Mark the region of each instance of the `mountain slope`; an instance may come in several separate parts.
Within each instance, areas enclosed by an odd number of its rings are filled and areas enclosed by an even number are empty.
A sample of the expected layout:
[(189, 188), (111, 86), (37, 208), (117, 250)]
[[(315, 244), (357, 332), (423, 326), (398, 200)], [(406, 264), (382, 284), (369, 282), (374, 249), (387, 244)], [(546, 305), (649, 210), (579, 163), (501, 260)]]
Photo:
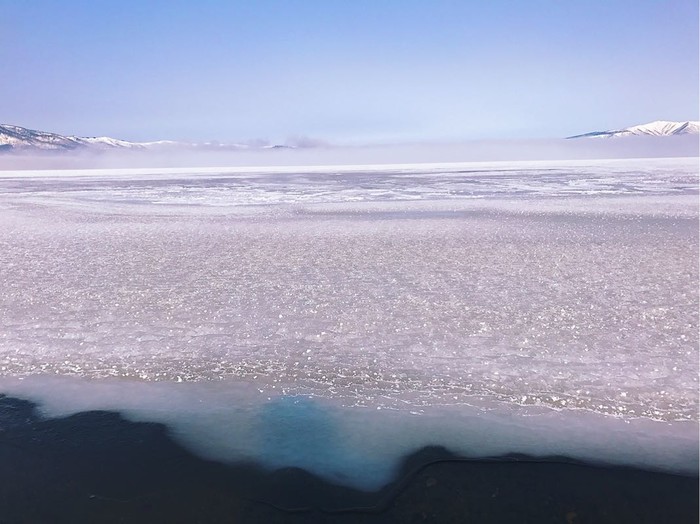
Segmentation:
[(66, 137), (58, 134), (36, 131), (17, 126), (9, 125), (0, 125), (0, 145), (5, 149), (21, 149), (34, 148), (50, 150), (69, 150), (78, 148), (82, 145), (79, 139), (72, 137)]
[(143, 149), (145, 145), (106, 137), (85, 137), (65, 136), (53, 133), (34, 130), (12, 125), (0, 125), (0, 147), (4, 150), (32, 150), (63, 151), (87, 148), (96, 149)]
[(567, 138), (571, 139), (580, 138), (611, 138), (633, 136), (671, 136), (689, 134), (700, 134), (700, 122), (696, 121), (675, 122), (671, 121), (655, 121), (647, 124), (638, 125), (618, 130), (598, 131), (572, 136)]
[(107, 137), (85, 137), (67, 136), (24, 128), (19, 126), (0, 124), (0, 152), (20, 152), (43, 151), (51, 152), (70, 151), (93, 151), (126, 150), (146, 151), (155, 150), (194, 150), (217, 151), (231, 151), (255, 149), (272, 149), (283, 148), (296, 149), (290, 145), (286, 146), (270, 145), (264, 143), (244, 144), (211, 142), (201, 143), (192, 143), (164, 140), (145, 142), (133, 142)]

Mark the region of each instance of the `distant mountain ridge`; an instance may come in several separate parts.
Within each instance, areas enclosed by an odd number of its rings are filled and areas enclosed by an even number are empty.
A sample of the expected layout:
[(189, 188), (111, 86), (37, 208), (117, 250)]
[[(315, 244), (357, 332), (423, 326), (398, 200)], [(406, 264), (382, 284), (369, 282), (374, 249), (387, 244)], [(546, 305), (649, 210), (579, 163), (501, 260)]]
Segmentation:
[[(49, 132), (34, 130), (14, 125), (0, 124), (0, 152), (20, 152), (119, 151), (173, 151), (177, 150), (224, 151), (282, 149), (291, 149), (313, 147), (319, 144), (277, 145), (269, 145), (257, 142), (252, 142), (247, 144), (210, 142), (194, 143), (164, 140), (145, 142), (133, 142), (104, 136), (100, 137), (89, 137), (67, 136)], [(636, 136), (654, 136), (658, 137), (684, 135), (700, 135), (700, 122), (696, 121), (675, 122), (671, 121), (656, 121), (649, 123), (616, 130), (598, 131), (567, 137), (567, 139), (588, 138), (610, 138)]]
[(48, 151), (94, 151), (127, 150), (139, 151), (181, 149), (188, 150), (237, 150), (294, 148), (294, 146), (282, 145), (264, 145), (230, 144), (214, 142), (198, 143), (181, 142), (165, 140), (146, 142), (133, 142), (107, 137), (88, 137), (64, 136), (59, 134), (35, 130), (13, 125), (0, 124), (0, 151)]
[(585, 138), (610, 138), (634, 136), (672, 136), (690, 134), (700, 134), (700, 122), (696, 121), (686, 121), (682, 122), (668, 121), (655, 121), (645, 124), (633, 126), (617, 130), (601, 131), (596, 131), (574, 136), (567, 137), (568, 139)]

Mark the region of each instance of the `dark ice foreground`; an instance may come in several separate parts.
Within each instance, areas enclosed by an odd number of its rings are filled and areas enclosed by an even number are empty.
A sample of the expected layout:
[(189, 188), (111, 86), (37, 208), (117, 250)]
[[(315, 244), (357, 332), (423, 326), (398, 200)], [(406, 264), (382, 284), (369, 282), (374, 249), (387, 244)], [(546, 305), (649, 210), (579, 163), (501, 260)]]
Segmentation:
[(47, 421), (37, 418), (29, 402), (0, 396), (0, 519), (6, 523), (119, 522), (142, 523), (213, 523), (236, 522), (297, 523), (512, 522), (555, 523), (611, 522), (618, 523), (694, 523), (698, 521), (698, 478), (623, 468), (607, 468), (574, 463), (559, 457), (538, 460), (524, 456), (501, 457), (490, 460), (462, 460), (440, 447), (426, 448), (404, 458), (397, 480), (376, 493), (361, 491), (330, 484), (300, 469), (288, 468), (271, 473), (251, 463), (228, 466), (196, 458), (171, 440), (164, 426), (152, 423), (129, 423), (114, 412), (90, 412)]

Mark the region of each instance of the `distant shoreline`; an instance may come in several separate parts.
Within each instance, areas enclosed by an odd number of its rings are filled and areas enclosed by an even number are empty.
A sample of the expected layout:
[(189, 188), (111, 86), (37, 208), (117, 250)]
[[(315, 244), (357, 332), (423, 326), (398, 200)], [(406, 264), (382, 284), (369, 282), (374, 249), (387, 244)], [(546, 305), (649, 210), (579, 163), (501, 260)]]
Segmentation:
[(698, 522), (698, 477), (654, 472), (633, 468), (590, 465), (560, 457), (542, 459), (524, 456), (509, 456), (483, 460), (463, 460), (442, 448), (428, 447), (417, 451), (405, 460), (397, 481), (377, 492), (364, 492), (331, 484), (302, 470), (290, 468), (270, 473), (253, 464), (226, 465), (199, 459), (174, 442), (163, 424), (128, 422), (115, 412), (93, 411), (55, 419), (40, 419), (31, 401), (0, 395), (0, 519), (3, 523), (40, 522), (438, 522), (461, 521), (488, 522)]
[(577, 140), (553, 139), (474, 140), (459, 142), (399, 143), (372, 145), (323, 146), (306, 148), (259, 149), (226, 151), (179, 150), (169, 151), (110, 150), (90, 151), (0, 151), (0, 171), (15, 170), (136, 169), (190, 168), (197, 167), (243, 167), (375, 165), (449, 163), (502, 162), (621, 160), (653, 158), (671, 158), (698, 157), (700, 150), (697, 135), (682, 135), (670, 137), (636, 136), (609, 139), (583, 139)]

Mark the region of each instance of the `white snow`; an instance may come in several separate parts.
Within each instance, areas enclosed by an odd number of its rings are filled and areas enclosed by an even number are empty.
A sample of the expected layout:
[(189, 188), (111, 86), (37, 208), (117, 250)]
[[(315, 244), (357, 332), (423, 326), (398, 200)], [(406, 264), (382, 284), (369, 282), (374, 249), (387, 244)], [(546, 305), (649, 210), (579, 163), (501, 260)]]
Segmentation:
[(85, 144), (114, 148), (135, 148), (139, 149), (145, 147), (145, 144), (138, 143), (121, 140), (103, 136), (104, 137), (95, 137), (77, 138), (75, 139)]
[(208, 150), (234, 150), (256, 149), (249, 144), (232, 144), (215, 142), (197, 143), (180, 142), (171, 140), (163, 140), (139, 142), (135, 142), (112, 138), (107, 136), (91, 137), (63, 136), (58, 134), (39, 131), (11, 125), (0, 125), (0, 145), (10, 146), (15, 150), (21, 151), (44, 150), (52, 151), (59, 150), (90, 149), (95, 150), (152, 150), (156, 151), (169, 150), (189, 151), (201, 149)]
[(663, 121), (655, 121), (650, 123), (641, 125), (634, 126), (615, 132), (615, 136), (628, 136), (639, 135), (662, 136), (667, 136), (681, 134), (698, 134), (700, 123), (696, 121), (679, 122)]
[(645, 124), (637, 125), (617, 130), (588, 133), (583, 135), (579, 135), (570, 138), (579, 138), (583, 137), (594, 138), (610, 138), (634, 136), (668, 136), (688, 134), (700, 134), (700, 122), (696, 121), (689, 121), (679, 122), (659, 120)]

